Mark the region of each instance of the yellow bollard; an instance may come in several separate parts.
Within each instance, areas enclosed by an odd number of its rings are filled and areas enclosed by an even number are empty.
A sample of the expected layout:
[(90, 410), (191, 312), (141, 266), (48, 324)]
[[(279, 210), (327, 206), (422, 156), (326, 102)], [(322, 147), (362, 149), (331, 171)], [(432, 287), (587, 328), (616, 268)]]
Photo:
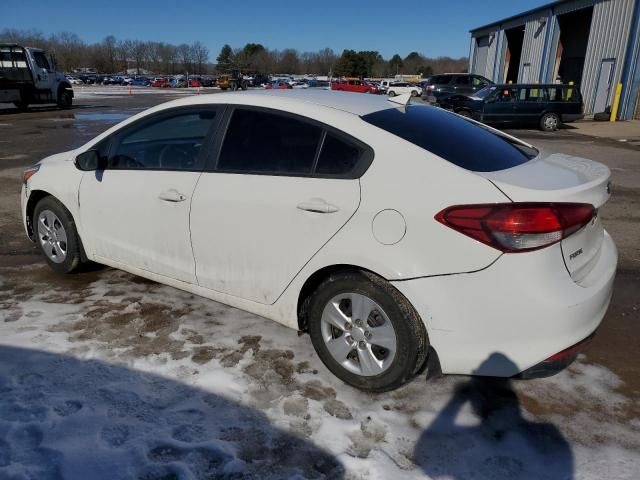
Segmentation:
[(622, 88), (622, 84), (618, 83), (616, 87), (616, 91), (615, 92), (613, 105), (611, 111), (610, 122), (614, 122), (616, 121), (618, 106), (619, 108), (619, 104)]

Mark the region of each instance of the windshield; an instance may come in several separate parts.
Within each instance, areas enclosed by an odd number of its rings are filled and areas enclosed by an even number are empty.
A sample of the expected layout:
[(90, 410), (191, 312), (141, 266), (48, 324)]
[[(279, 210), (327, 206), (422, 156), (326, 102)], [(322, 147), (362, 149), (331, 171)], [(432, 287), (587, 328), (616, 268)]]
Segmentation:
[(494, 86), (488, 86), (476, 92), (473, 96), (478, 98), (483, 99), (490, 95), (491, 93), (495, 91), (496, 87)]
[(458, 166), (468, 170), (481, 172), (496, 171), (514, 167), (527, 162), (538, 154), (537, 150), (525, 146), (507, 137), (502, 136), (459, 116), (434, 107), (414, 105), (403, 108), (390, 108), (362, 116), (363, 120), (422, 148)]

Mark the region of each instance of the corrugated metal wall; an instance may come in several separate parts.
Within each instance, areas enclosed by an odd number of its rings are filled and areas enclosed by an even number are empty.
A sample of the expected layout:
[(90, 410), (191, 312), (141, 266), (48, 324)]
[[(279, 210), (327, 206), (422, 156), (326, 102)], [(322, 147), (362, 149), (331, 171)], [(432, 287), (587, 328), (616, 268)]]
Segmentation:
[[(583, 93), (585, 108), (585, 113), (594, 113), (592, 110), (595, 99), (595, 92), (601, 64), (604, 59), (615, 59), (615, 67), (613, 77), (613, 85), (620, 83), (624, 66), (625, 55), (631, 27), (633, 4), (633, 0), (608, 0), (597, 2), (594, 6), (593, 15), (583, 73), (581, 89)], [(611, 88), (607, 104), (612, 104), (615, 88)]]
[[(629, 40), (634, 0), (576, 0), (555, 5), (551, 9), (539, 11), (526, 17), (513, 19), (498, 26), (489, 27), (483, 31), (473, 32), (472, 38), (488, 34), (492, 29), (495, 37), (489, 46), (485, 72), (473, 71), (498, 82), (502, 80), (504, 59), (504, 30), (524, 23), (525, 27), (523, 47), (519, 71), (519, 81), (522, 81), (523, 66), (528, 63), (529, 76), (528, 81), (536, 81), (547, 82), (551, 81), (559, 34), (557, 16), (592, 6), (594, 7), (584, 64), (581, 89), (584, 97), (585, 113), (592, 113), (601, 62), (606, 59), (616, 59), (613, 77), (614, 84), (620, 83), (623, 71), (627, 44)], [(611, 88), (607, 104), (611, 103), (616, 88)], [(543, 26), (540, 20), (543, 17), (551, 17)]]
[[(498, 41), (498, 36), (496, 31), (488, 31), (473, 36), (470, 57), (471, 69), (472, 73), (478, 74), (493, 80), (492, 76), (496, 59), (496, 49)], [(482, 47), (487, 49), (486, 56), (486, 61), (483, 66), (479, 61), (479, 57), (483, 57), (485, 55), (479, 55), (477, 41), (476, 40), (483, 37), (489, 37), (488, 47)]]
[[(549, 11), (544, 11), (528, 19), (525, 25), (525, 29), (523, 45), (519, 70), (519, 76), (518, 81), (522, 82), (526, 81), (531, 82), (537, 81), (542, 82), (541, 67), (544, 55), (545, 41), (549, 27)], [(529, 70), (529, 79), (523, 79), (524, 65), (528, 63), (530, 65)]]

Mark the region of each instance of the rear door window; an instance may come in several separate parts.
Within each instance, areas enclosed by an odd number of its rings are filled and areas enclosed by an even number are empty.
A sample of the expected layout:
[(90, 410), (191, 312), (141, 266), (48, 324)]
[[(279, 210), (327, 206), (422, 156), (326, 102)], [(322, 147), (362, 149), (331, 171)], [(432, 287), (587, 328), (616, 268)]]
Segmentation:
[(322, 149), (319, 156), (315, 173), (322, 175), (335, 175), (344, 176), (354, 171), (364, 152), (363, 148), (332, 133), (327, 133), (322, 145)]
[(361, 117), (365, 121), (416, 145), (460, 167), (473, 171), (496, 171), (514, 167), (527, 162), (538, 154), (537, 150), (525, 146), (493, 132), (468, 120), (442, 110), (423, 106), (415, 105), (401, 109), (391, 108), (372, 113)]
[(216, 169), (221, 172), (255, 174), (293, 176), (305, 176), (353, 179), (360, 177), (373, 161), (373, 150), (358, 140), (342, 132), (304, 118), (271, 110), (261, 109), (237, 108), (232, 113), (222, 145)]
[(470, 84), (470, 78), (467, 76), (458, 76), (455, 81), (456, 85), (459, 85), (466, 86)]
[(233, 112), (222, 147), (217, 167), (218, 171), (237, 172), (268, 173), (286, 175), (298, 175), (311, 173), (323, 130), (319, 127), (292, 117), (270, 112), (238, 108)]

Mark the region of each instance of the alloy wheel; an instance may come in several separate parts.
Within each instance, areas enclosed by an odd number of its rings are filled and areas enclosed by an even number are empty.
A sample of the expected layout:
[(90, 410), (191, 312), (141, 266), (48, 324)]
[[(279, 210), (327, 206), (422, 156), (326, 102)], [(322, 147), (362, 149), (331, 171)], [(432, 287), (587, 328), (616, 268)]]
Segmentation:
[(397, 346), (397, 342), (395, 330), (389, 318), (382, 308), (370, 298), (364, 295), (356, 293), (344, 293), (333, 297), (326, 305), (321, 316), (321, 327), (322, 337), (329, 352), (335, 361), (348, 371), (361, 376), (373, 376), (381, 374), (389, 368), (395, 357)]
[(67, 234), (61, 221), (55, 213), (50, 210), (44, 210), (39, 214), (37, 225), (38, 237), (41, 246), (46, 256), (55, 263), (62, 263), (66, 259), (67, 253)]

